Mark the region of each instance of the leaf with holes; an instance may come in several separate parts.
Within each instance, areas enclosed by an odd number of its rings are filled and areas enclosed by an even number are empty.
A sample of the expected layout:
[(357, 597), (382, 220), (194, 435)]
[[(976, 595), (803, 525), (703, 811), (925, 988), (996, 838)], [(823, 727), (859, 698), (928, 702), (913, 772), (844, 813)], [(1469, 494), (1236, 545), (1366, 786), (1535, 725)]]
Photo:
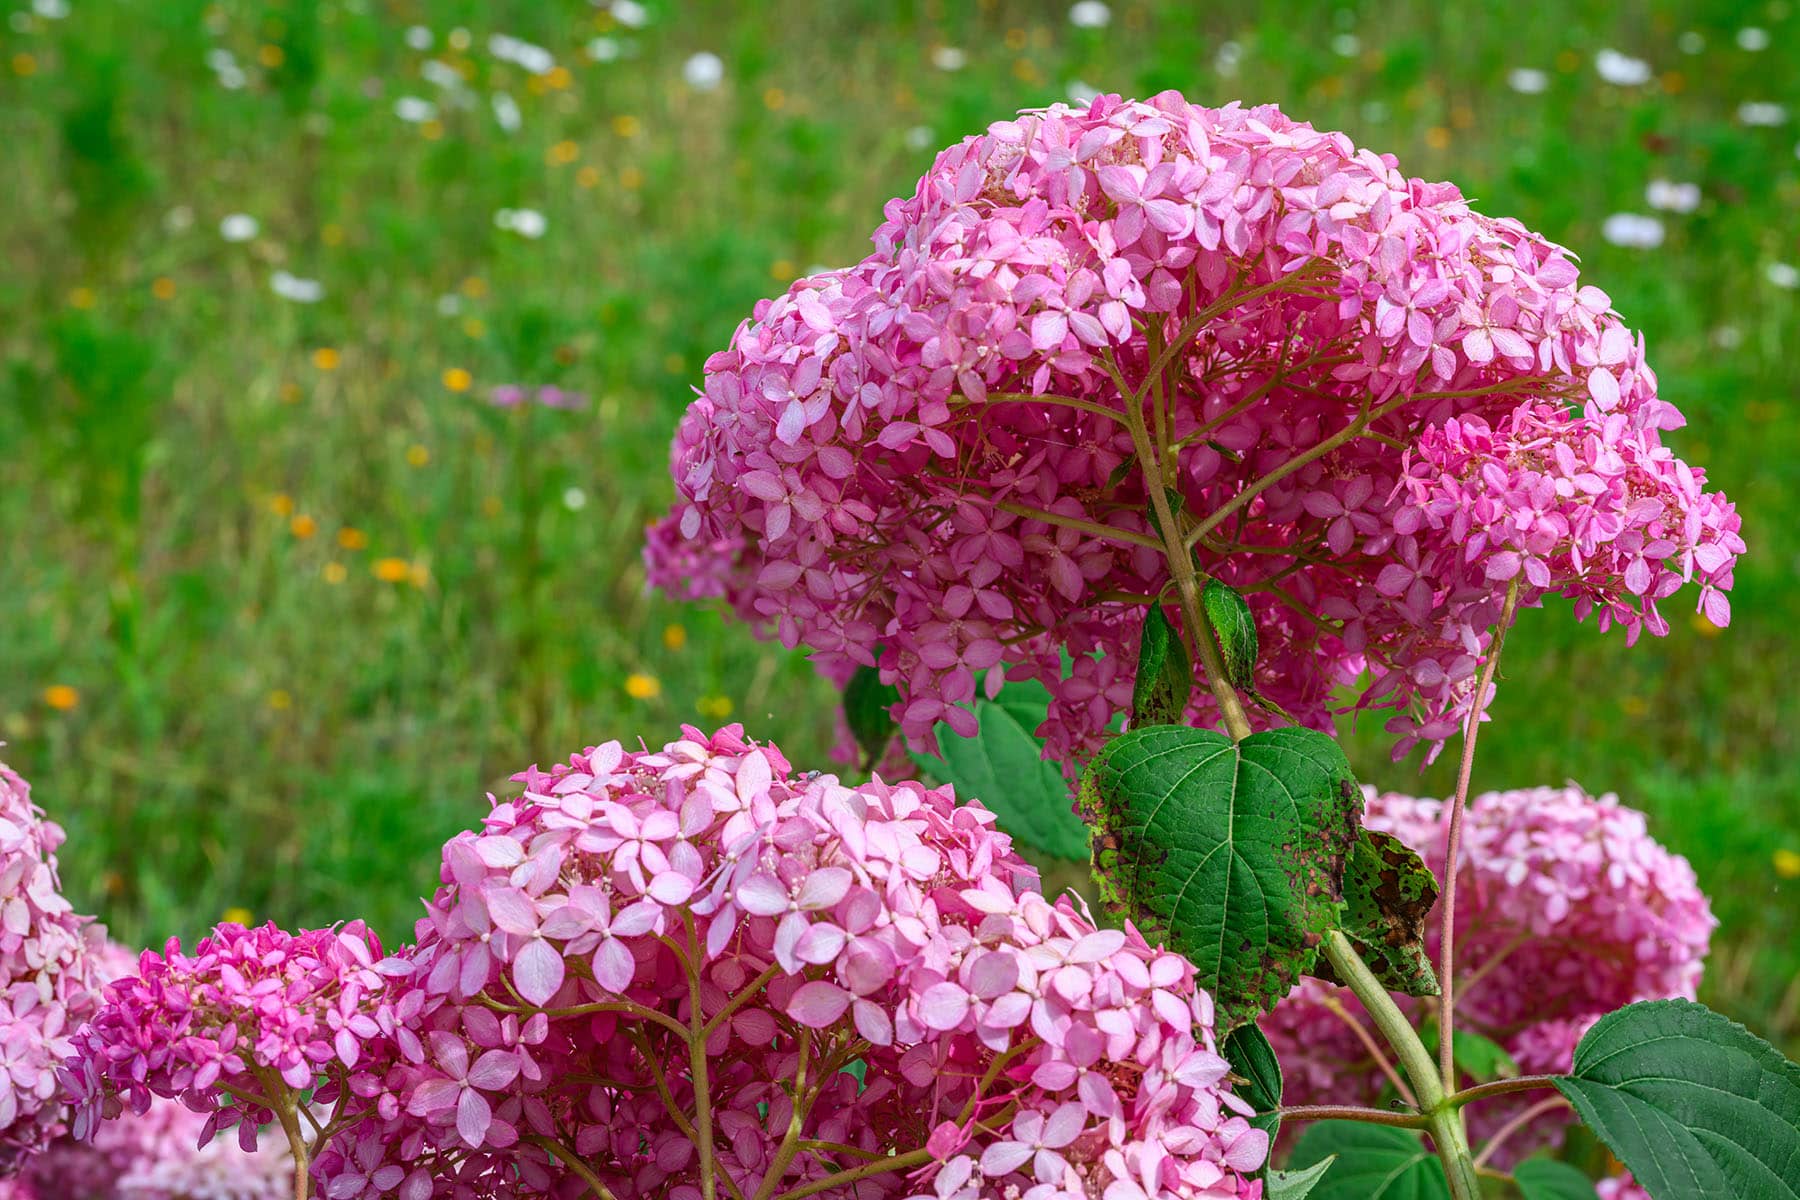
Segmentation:
[(1043, 759), (1043, 745), (1032, 732), (1044, 719), (1049, 697), (1039, 684), (1007, 684), (996, 701), (980, 700), (974, 706), (979, 728), (973, 737), (963, 738), (941, 725), (938, 731), (941, 758), (914, 755), (915, 762), (936, 779), (954, 785), (959, 798), (978, 800), (997, 815), (999, 827), (1024, 847), (1055, 858), (1084, 860), (1089, 854), (1089, 829), (1073, 811), (1071, 791), (1060, 767)]
[(1341, 750), (1329, 736), (1308, 729), (1286, 728), (1259, 733), (1237, 742), (1210, 730), (1160, 725), (1128, 732), (1111, 741), (1089, 767), (1081, 786), (1081, 809), (1093, 823), (1096, 877), (1108, 903), (1195, 964), (1200, 982), (1217, 1001), (1222, 1028), (1252, 1020), (1284, 997), (1316, 960), (1319, 941), (1341, 921), (1343, 867), (1357, 831), (1363, 798)]
[[(1438, 884), (1417, 853), (1388, 833), (1363, 828), (1353, 847), (1345, 871), (1343, 887), (1346, 909), (1342, 928), (1385, 988), (1411, 996), (1437, 996), (1441, 990), (1425, 946), (1426, 919), (1438, 897)], [(1323, 980), (1342, 984), (1328, 964), (1320, 961), (1313, 973)]]
[(1602, 1017), (1578, 1043), (1571, 1072), (1555, 1082), (1585, 1121), (1655, 1200), (1797, 1200), (1800, 1196), (1800, 1067), (1736, 1023), (1702, 1005), (1681, 999), (1636, 1003)]
[(1401, 1128), (1346, 1121), (1324, 1121), (1309, 1126), (1296, 1145), (1288, 1169), (1309, 1167), (1335, 1156), (1336, 1161), (1310, 1194), (1308, 1200), (1450, 1200), (1443, 1168), (1418, 1134)]

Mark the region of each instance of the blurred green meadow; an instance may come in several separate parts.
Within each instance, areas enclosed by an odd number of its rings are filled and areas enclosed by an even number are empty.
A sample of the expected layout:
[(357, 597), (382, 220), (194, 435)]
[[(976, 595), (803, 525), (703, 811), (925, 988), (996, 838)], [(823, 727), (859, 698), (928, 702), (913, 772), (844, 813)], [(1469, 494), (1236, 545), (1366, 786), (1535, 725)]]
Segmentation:
[[(894, 3), (254, 2), (14, 0), (0, 33), (0, 133), (7, 194), (0, 227), (0, 741), (68, 832), (64, 880), (75, 902), (138, 943), (198, 931), (230, 911), (302, 925), (365, 915), (390, 936), (406, 936), (445, 837), (477, 821), (510, 772), (608, 738), (665, 740), (678, 723), (741, 719), (805, 764), (824, 764), (834, 697), (802, 661), (705, 609), (647, 594), (638, 558), (642, 529), (670, 500), (665, 447), (704, 362), (759, 299), (815, 266), (860, 258), (885, 198), (909, 190), (935, 150), (1015, 111), (1094, 90), (1277, 102), (1568, 244), (1648, 343), (1664, 391), (1691, 419), (1671, 441), (1737, 500), (1750, 544), (1723, 634), (1671, 602), (1672, 636), (1630, 648), (1555, 609), (1524, 614), (1475, 775), (1481, 789), (1575, 780), (1649, 811), (1654, 833), (1692, 859), (1724, 922), (1705, 988), (1708, 1001), (1793, 1045), (1800, 1041), (1800, 714), (1791, 677), (1800, 647), (1800, 290), (1800, 17), (1790, 3), (1466, 4)], [(1448, 790), (1451, 765), (1390, 764), (1377, 721), (1350, 734), (1365, 779), (1425, 795)], [(558, 389), (563, 407), (491, 402), (505, 385)]]

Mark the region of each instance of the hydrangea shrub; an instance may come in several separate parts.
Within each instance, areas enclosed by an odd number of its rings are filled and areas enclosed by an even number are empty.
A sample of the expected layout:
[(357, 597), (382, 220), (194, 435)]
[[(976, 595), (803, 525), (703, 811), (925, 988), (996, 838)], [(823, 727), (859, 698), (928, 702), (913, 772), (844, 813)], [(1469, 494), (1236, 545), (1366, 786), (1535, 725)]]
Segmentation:
[[(235, 1181), (191, 1194), (261, 1196), (277, 1163), (294, 1198), (910, 1200), (1344, 1200), (1395, 1186), (1431, 1199), (1585, 1194), (1593, 1185), (1567, 1164), (1534, 1157), (1579, 1119), (1624, 1163), (1597, 1187), (1606, 1200), (1800, 1197), (1800, 1066), (1691, 999), (1714, 922), (1691, 871), (1616, 800), (1565, 787), (1470, 796), (1475, 746), (1517, 611), (1561, 596), (1579, 619), (1659, 636), (1677, 591), (1722, 627), (1742, 539), (1734, 507), (1664, 442), (1684, 421), (1659, 395), (1643, 344), (1561, 246), (1270, 107), (1201, 108), (1171, 93), (1023, 113), (942, 152), (911, 195), (889, 203), (868, 257), (760, 303), (707, 370), (674, 440), (675, 509), (647, 532), (650, 579), (680, 596), (721, 598), (759, 633), (805, 649), (847, 695), (838, 738), (862, 774), (804, 772), (736, 725), (633, 750), (614, 740), (513, 778), (518, 787), (450, 843), (412, 942), (390, 953), (361, 922), (297, 932), (222, 924), (188, 950), (175, 940), (95, 995), (86, 927), (57, 895), (51, 829), (4, 775), (8, 1012), (35, 1040), (6, 1064), (0, 1137), (15, 1168), (185, 1127), (201, 1146), (239, 1144)], [(1457, 792), (1441, 802), (1365, 791), (1331, 733), (1336, 716), (1384, 709), (1396, 756), (1461, 740)], [(1029, 847), (1085, 847), (1106, 912), (1042, 891)]]

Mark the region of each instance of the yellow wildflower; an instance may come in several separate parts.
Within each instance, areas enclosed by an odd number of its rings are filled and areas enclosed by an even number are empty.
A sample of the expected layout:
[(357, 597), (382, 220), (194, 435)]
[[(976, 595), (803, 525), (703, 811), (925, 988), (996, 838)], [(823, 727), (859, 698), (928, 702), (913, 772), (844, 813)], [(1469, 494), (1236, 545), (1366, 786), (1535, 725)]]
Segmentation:
[(424, 445), (415, 443), (406, 450), (405, 457), (408, 464), (416, 468), (422, 468), (430, 462), (430, 451)]
[(463, 367), (453, 367), (445, 370), (442, 374), (443, 385), (450, 391), (459, 393), (467, 391), (473, 383), (473, 375)]
[(384, 582), (399, 583), (407, 581), (411, 572), (411, 565), (405, 558), (385, 557), (376, 560), (372, 565), (372, 571), (377, 578)]
[(74, 709), (80, 702), (79, 692), (72, 686), (65, 684), (55, 684), (43, 689), (43, 700), (50, 707), (59, 711), (68, 711)]
[(626, 692), (632, 699), (647, 700), (657, 697), (661, 691), (661, 684), (655, 677), (641, 673), (633, 673), (627, 676), (624, 686)]
[(293, 517), (290, 521), (290, 530), (296, 538), (303, 540), (309, 539), (314, 536), (318, 529), (318, 525), (315, 519), (308, 515), (301, 514)]
[(685, 646), (688, 636), (684, 626), (677, 623), (672, 623), (665, 626), (662, 632), (662, 639), (665, 647), (671, 650), (680, 650)]

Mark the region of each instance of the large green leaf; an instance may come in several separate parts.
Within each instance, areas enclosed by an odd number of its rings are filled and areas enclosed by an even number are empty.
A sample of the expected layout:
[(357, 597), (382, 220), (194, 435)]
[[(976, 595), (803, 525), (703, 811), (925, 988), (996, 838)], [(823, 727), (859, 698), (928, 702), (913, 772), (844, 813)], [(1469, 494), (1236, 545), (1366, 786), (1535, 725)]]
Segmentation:
[(1272, 1146), (1279, 1130), (1281, 1120), (1275, 1111), (1280, 1107), (1283, 1084), (1282, 1072), (1274, 1049), (1262, 1031), (1253, 1023), (1247, 1023), (1228, 1033), (1222, 1044), (1222, 1051), (1234, 1074), (1246, 1082), (1234, 1090), (1254, 1107), (1258, 1115), (1251, 1119), (1252, 1125), (1268, 1132)]
[(1310, 1126), (1298, 1142), (1289, 1162), (1290, 1169), (1308, 1167), (1336, 1156), (1336, 1162), (1312, 1191), (1308, 1200), (1448, 1200), (1449, 1193), (1443, 1169), (1418, 1133), (1395, 1127), (1344, 1121), (1323, 1121)]
[(1195, 963), (1201, 985), (1214, 995), (1225, 1028), (1248, 1022), (1283, 998), (1316, 959), (1318, 942), (1340, 921), (1344, 862), (1358, 830), (1362, 797), (1340, 748), (1330, 737), (1312, 730), (1288, 727), (1256, 734), (1238, 743), (1211, 730), (1159, 726), (1129, 731), (1110, 742), (1089, 768), (1081, 787), (1081, 808), (1094, 825), (1096, 878), (1108, 902)]
[(1323, 1159), (1309, 1167), (1297, 1170), (1283, 1171), (1270, 1171), (1267, 1176), (1266, 1193), (1267, 1200), (1308, 1200), (1321, 1179), (1336, 1161), (1335, 1155)]
[(974, 706), (979, 728), (973, 737), (963, 738), (941, 725), (937, 731), (941, 758), (915, 755), (915, 761), (933, 776), (954, 786), (960, 798), (978, 800), (996, 814), (1000, 828), (1028, 849), (1056, 858), (1083, 859), (1089, 855), (1089, 829), (1073, 811), (1071, 791), (1060, 767), (1043, 759), (1043, 746), (1032, 732), (1044, 719), (1049, 695), (1040, 684), (1006, 684), (996, 701), (978, 700)]
[(1637, 1003), (1602, 1017), (1579, 1042), (1570, 1074), (1556, 1081), (1583, 1119), (1656, 1200), (1796, 1200), (1800, 1195), (1800, 1067), (1739, 1025), (1701, 1005), (1681, 999)]
[(1132, 726), (1137, 727), (1182, 723), (1192, 690), (1192, 667), (1186, 647), (1164, 612), (1159, 602), (1149, 606), (1142, 628), (1132, 704)]
[(1525, 1200), (1597, 1200), (1596, 1188), (1591, 1180), (1577, 1169), (1564, 1162), (1543, 1158), (1533, 1158), (1519, 1164), (1514, 1170), (1514, 1179)]
[[(1438, 897), (1437, 882), (1416, 853), (1391, 834), (1364, 828), (1355, 841), (1346, 864), (1342, 889), (1346, 905), (1342, 928), (1385, 988), (1411, 996), (1435, 996), (1441, 993), (1424, 941), (1426, 919)], [(1312, 972), (1322, 979), (1341, 984), (1328, 963), (1320, 961)]]

